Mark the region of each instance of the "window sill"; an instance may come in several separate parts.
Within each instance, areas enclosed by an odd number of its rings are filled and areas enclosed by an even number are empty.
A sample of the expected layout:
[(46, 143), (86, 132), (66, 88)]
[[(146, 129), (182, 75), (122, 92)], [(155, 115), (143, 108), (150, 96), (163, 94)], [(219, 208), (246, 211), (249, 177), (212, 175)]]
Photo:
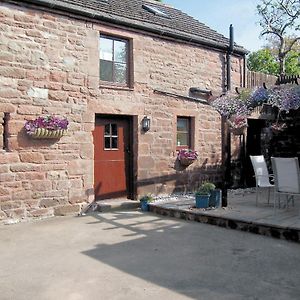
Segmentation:
[(132, 87), (127, 86), (113, 85), (102, 83), (100, 83), (99, 86), (99, 88), (104, 89), (110, 89), (119, 90), (128, 91), (132, 91), (135, 89)]

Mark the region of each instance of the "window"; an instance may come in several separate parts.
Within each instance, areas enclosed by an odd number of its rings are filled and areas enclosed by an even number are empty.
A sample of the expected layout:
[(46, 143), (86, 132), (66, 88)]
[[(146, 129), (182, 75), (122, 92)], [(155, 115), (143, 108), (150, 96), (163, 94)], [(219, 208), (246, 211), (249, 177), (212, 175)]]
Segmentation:
[(177, 117), (177, 144), (176, 142), (177, 148), (191, 148), (191, 122), (190, 118), (186, 117)]
[(114, 150), (118, 149), (118, 129), (117, 124), (109, 123), (105, 125), (104, 130), (104, 145), (105, 150)]
[(1, 137), (0, 142), (0, 150), (2, 149), (6, 151), (9, 151), (8, 142), (8, 123), (10, 116), (10, 114), (5, 112), (0, 112), (0, 133)]
[(129, 41), (127, 40), (106, 36), (100, 36), (100, 80), (111, 83), (123, 85), (129, 85)]
[(156, 7), (148, 5), (149, 4), (144, 4), (143, 3), (142, 8), (148, 11), (149, 12), (153, 13), (153, 14), (161, 17), (170, 18), (168, 14), (164, 12), (160, 9)]

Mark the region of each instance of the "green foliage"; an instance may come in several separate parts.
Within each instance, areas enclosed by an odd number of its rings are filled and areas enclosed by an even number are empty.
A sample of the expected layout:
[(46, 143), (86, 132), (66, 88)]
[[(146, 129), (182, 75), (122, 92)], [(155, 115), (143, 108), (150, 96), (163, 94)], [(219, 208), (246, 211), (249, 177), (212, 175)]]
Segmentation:
[(289, 75), (300, 75), (300, 52), (293, 50), (292, 50), (287, 54), (286, 61), (286, 74)]
[[(262, 29), (261, 36), (268, 36), (277, 40), (277, 46), (273, 48), (277, 50), (276, 54), (279, 65), (279, 72), (274, 73), (272, 61), (269, 65), (270, 69), (268, 73), (273, 74), (287, 75), (286, 62), (291, 51), (295, 49), (296, 44), (300, 41), (300, 37), (298, 33), (300, 30), (300, 4), (299, 0), (261, 0), (257, 6), (257, 11), (261, 21), (259, 23)], [(292, 32), (296, 36), (292, 38), (289, 36)]]
[(209, 182), (203, 182), (200, 187), (195, 194), (196, 195), (209, 195), (216, 187), (213, 183)]
[[(268, 48), (265, 48), (249, 54), (247, 62), (248, 68), (251, 71), (261, 72), (273, 75), (280, 75), (280, 70), (279, 63), (277, 57), (276, 52)], [(299, 51), (292, 50), (286, 55), (285, 64), (285, 71), (286, 69), (285, 75), (300, 75), (300, 66), (299, 62), (300, 56)]]
[(154, 200), (152, 196), (150, 195), (145, 195), (140, 198), (140, 202), (144, 201), (149, 202), (153, 202)]

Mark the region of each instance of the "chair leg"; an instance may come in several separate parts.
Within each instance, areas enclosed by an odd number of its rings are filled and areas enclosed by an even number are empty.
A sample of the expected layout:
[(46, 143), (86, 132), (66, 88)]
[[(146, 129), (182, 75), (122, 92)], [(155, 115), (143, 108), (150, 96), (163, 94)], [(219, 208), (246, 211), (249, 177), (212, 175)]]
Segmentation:
[(256, 206), (258, 206), (258, 187), (256, 184)]
[(276, 194), (274, 191), (274, 215), (276, 215)]

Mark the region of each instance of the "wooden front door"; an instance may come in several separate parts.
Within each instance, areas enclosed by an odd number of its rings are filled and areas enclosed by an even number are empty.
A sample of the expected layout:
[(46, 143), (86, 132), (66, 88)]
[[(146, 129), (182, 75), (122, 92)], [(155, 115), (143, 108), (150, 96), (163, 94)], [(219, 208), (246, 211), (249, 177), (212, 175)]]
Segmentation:
[(129, 198), (131, 193), (130, 188), (129, 168), (130, 152), (129, 120), (125, 118), (114, 118), (105, 117), (96, 119), (95, 129), (93, 133), (94, 141), (94, 180), (95, 200), (125, 197)]

